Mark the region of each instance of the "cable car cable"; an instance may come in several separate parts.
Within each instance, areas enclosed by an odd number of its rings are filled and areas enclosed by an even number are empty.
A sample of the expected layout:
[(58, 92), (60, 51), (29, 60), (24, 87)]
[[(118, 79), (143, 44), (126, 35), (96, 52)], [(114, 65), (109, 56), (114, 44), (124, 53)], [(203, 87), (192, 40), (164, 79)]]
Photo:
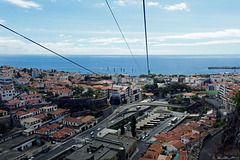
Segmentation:
[(148, 75), (150, 75), (149, 63), (148, 54), (148, 43), (147, 38), (148, 40), (147, 35), (147, 27), (146, 20), (145, 5), (145, 0), (143, 0), (143, 7), (144, 21), (145, 36), (145, 43), (146, 49), (147, 63)]
[(89, 69), (69, 59), (50, 49), (44, 46), (39, 43), (38, 43), (35, 41), (19, 33), (9, 28), (2, 24), (0, 24), (0, 26), (16, 34), (29, 41), (37, 45), (42, 48), (43, 48), (56, 55), (76, 65), (92, 73), (96, 74), (96, 73)]
[(138, 67), (139, 70), (142, 74), (142, 72), (133, 54), (125, 37), (117, 20), (109, 4), (107, 0), (105, 0), (106, 3), (110, 11), (112, 16), (113, 16), (115, 22), (118, 27), (119, 30), (124, 40), (126, 45), (127, 45), (127, 47), (131, 54), (135, 62)]

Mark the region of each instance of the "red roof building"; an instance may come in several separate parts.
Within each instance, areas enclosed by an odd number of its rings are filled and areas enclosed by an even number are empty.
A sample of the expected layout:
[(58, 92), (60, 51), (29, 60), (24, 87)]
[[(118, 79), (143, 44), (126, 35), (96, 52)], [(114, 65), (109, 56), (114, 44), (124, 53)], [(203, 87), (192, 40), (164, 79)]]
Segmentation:
[(66, 138), (68, 136), (70, 136), (74, 134), (74, 130), (65, 128), (61, 130), (49, 135), (49, 137), (53, 138), (57, 140), (60, 140)]

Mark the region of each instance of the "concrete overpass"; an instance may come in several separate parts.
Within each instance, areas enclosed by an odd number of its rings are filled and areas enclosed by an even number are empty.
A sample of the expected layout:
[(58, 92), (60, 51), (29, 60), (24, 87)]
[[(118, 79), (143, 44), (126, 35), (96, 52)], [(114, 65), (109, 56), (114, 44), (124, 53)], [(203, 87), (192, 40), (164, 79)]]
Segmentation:
[(168, 104), (168, 102), (156, 101), (152, 101), (154, 102), (139, 102), (140, 105), (153, 106), (169, 107), (178, 108), (184, 107), (188, 107), (189, 106), (176, 105), (172, 104)]

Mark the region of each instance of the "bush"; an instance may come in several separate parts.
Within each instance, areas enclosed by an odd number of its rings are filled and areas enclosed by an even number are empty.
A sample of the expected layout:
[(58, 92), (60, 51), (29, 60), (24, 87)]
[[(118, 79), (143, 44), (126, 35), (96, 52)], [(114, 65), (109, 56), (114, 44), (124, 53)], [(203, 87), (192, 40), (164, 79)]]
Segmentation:
[(216, 128), (217, 128), (225, 124), (226, 120), (225, 119), (217, 118), (218, 119), (214, 122), (213, 127)]

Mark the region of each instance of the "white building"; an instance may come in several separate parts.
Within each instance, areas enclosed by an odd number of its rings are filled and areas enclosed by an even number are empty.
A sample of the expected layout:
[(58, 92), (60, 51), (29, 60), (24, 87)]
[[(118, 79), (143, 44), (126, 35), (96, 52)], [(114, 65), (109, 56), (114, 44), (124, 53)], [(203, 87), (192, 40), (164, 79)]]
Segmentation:
[(32, 72), (32, 77), (35, 78), (39, 77), (40, 73), (41, 72), (36, 69), (35, 68)]
[(13, 82), (13, 81), (12, 77), (8, 77), (6, 76), (0, 75), (0, 88), (4, 87), (5, 86), (11, 86), (13, 88), (14, 87)]
[(36, 129), (42, 126), (42, 122), (41, 119), (32, 117), (28, 118), (27, 118), (20, 121), (20, 124), (24, 127), (28, 129)]
[(15, 89), (10, 86), (7, 86), (0, 88), (0, 100), (5, 101), (7, 101), (12, 100), (15, 95), (16, 94)]

